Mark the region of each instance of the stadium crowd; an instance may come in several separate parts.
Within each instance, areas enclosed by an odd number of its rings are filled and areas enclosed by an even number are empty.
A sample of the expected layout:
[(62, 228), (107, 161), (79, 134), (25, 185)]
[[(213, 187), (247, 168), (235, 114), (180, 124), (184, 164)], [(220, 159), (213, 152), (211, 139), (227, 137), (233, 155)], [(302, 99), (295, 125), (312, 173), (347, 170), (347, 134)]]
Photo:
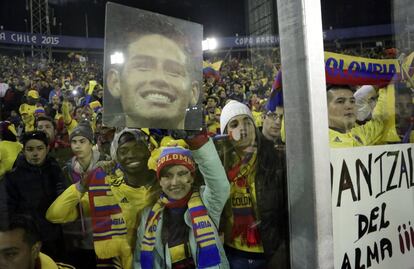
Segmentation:
[[(213, 63), (222, 60), (219, 72), (205, 73), (202, 89), (204, 110), (203, 132), (182, 132), (171, 130), (116, 128), (102, 125), (102, 113), (104, 109), (102, 64), (80, 60), (74, 56), (64, 61), (46, 62), (35, 59), (2, 55), (0, 59), (0, 92), (1, 104), (0, 147), (0, 234), (17, 230), (21, 233), (9, 234), (32, 252), (25, 260), (18, 259), (16, 252), (5, 254), (8, 268), (73, 268), (83, 268), (289, 268), (289, 241), (285, 154), (284, 115), (282, 93), (273, 86), (281, 65), (267, 57), (214, 59)], [(413, 122), (412, 85), (398, 81), (391, 89), (368, 85), (360, 87), (341, 85), (329, 85), (327, 89), (330, 142), (331, 147), (346, 147), (411, 142)], [(387, 101), (394, 100), (392, 114)], [(43, 267), (29, 267), (40, 263)], [(276, 49), (271, 55), (280, 55)]]

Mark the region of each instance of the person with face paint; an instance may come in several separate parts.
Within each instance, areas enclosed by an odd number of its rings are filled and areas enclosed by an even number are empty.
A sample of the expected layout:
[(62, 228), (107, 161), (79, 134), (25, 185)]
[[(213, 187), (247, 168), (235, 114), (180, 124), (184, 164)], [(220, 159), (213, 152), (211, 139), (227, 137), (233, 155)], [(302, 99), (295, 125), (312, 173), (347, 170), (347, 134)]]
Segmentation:
[[(155, 178), (155, 172), (148, 169), (147, 165), (151, 147), (149, 137), (138, 129), (126, 128), (115, 135), (111, 148), (111, 155), (116, 164), (110, 173), (105, 173), (103, 169), (97, 168), (91, 171), (81, 179), (73, 184), (52, 204), (47, 213), (47, 218), (56, 223), (65, 223), (73, 221), (81, 217), (78, 208), (80, 206), (84, 215), (92, 222), (88, 234), (91, 245), (98, 259), (98, 265), (105, 264), (118, 265), (122, 268), (131, 268), (132, 255), (136, 239), (136, 232), (142, 209), (153, 204), (159, 196), (159, 187)], [(80, 268), (90, 268), (84, 265)], [(106, 211), (105, 208), (112, 208)]]
[(23, 154), (19, 156), (14, 165), (13, 170), (7, 173), (1, 182), (0, 191), (0, 208), (2, 212), (27, 214), (31, 216), (40, 228), (40, 237), (43, 243), (43, 251), (54, 259), (61, 259), (65, 251), (62, 242), (62, 230), (60, 225), (53, 224), (45, 218), (45, 214), (48, 208), (53, 202), (64, 190), (65, 179), (62, 170), (55, 159), (48, 154), (49, 149), (49, 145), (46, 133), (39, 131), (24, 133), (20, 140), (23, 145)]
[(289, 268), (289, 238), (285, 157), (281, 152), (276, 150), (271, 141), (265, 139), (255, 125), (252, 114), (247, 106), (239, 102), (232, 100), (223, 108), (220, 120), (221, 133), (229, 136), (228, 140), (223, 143), (223, 161), (231, 187), (230, 196), (222, 216), (222, 230), (224, 230), (224, 242), (227, 256), (232, 269), (256, 268), (260, 269), (267, 268)]
[[(229, 194), (229, 186), (226, 175), (213, 143), (203, 134), (199, 134), (190, 139), (186, 140), (192, 151), (181, 147), (167, 147), (160, 149), (161, 153), (157, 159), (157, 176), (162, 193), (155, 205), (146, 209), (143, 214), (138, 232), (138, 238), (134, 256), (134, 268), (152, 269), (159, 268), (229, 268), (228, 262), (216, 228), (219, 223), (221, 213)], [(196, 180), (196, 162), (206, 185), (199, 188), (193, 187)]]

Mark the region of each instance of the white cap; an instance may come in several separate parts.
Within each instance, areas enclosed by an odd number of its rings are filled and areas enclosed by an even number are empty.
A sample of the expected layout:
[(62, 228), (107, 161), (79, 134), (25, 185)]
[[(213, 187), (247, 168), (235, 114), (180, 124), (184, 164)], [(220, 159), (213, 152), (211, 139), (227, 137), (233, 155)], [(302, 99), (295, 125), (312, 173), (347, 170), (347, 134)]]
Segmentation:
[(221, 134), (224, 134), (224, 131), (229, 121), (234, 117), (240, 115), (245, 115), (249, 116), (252, 120), (254, 123), (254, 120), (250, 109), (244, 104), (234, 100), (230, 100), (223, 108), (221, 113), (220, 120), (220, 124)]

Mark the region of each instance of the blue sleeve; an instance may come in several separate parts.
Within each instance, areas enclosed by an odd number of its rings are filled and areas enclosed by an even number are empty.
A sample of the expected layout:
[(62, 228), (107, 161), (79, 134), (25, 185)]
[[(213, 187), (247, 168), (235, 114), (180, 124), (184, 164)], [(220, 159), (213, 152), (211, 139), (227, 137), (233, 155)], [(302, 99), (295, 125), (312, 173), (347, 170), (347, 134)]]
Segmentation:
[(210, 138), (209, 141), (198, 150), (193, 151), (194, 158), (203, 177), (206, 185), (202, 197), (205, 206), (211, 219), (218, 225), (222, 211), (227, 201), (230, 194), (230, 185), (225, 171), (217, 152), (213, 142)]

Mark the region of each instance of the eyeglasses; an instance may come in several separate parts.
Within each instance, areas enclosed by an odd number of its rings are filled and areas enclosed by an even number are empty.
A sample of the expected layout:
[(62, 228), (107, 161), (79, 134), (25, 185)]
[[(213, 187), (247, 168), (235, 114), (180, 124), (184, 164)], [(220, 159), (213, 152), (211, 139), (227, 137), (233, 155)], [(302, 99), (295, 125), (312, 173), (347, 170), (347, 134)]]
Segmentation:
[(272, 120), (276, 120), (280, 119), (280, 121), (283, 117), (283, 114), (272, 113), (268, 113), (267, 112), (266, 117), (272, 119)]

